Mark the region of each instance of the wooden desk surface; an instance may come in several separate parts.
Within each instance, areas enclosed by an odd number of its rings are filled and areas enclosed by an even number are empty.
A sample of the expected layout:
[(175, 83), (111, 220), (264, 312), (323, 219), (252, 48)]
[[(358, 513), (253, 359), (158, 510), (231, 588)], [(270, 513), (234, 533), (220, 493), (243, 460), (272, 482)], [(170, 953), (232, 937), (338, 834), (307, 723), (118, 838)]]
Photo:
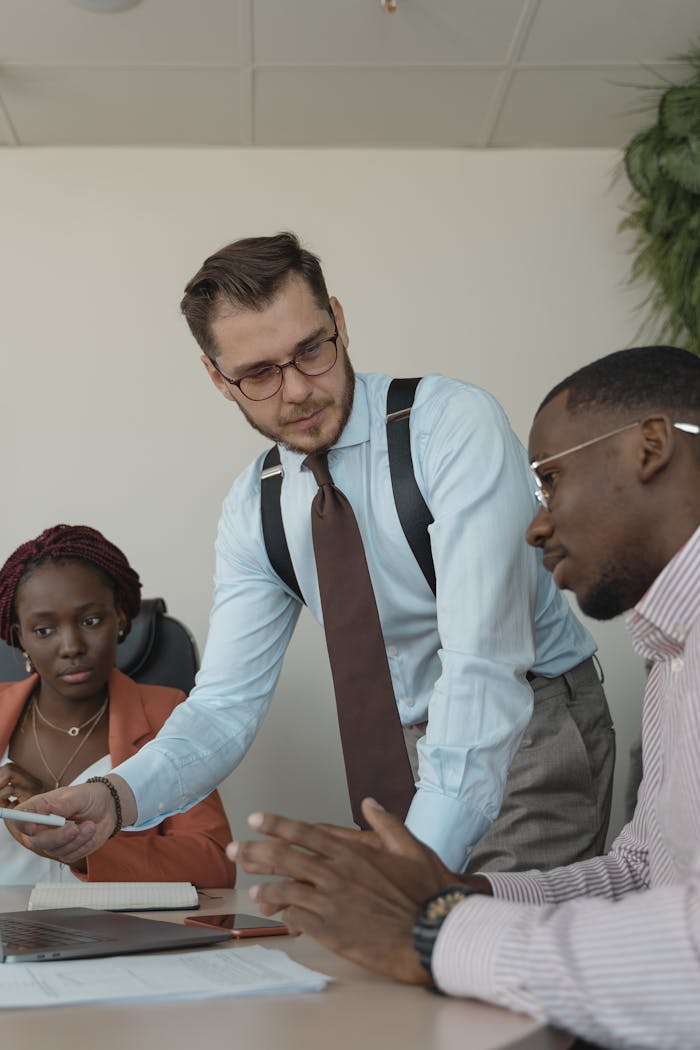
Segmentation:
[[(104, 1050), (155, 1050), (163, 1040), (162, 1050), (195, 1050), (229, 1046), (233, 1050), (456, 1050), (566, 1050), (573, 1040), (529, 1018), (471, 1001), (453, 999), (381, 978), (328, 952), (307, 937), (286, 937), (231, 942), (231, 946), (256, 943), (283, 949), (291, 958), (334, 978), (325, 991), (300, 995), (119, 1005), (97, 1005), (0, 1012), (2, 1046), (67, 1050), (93, 1045)], [(198, 914), (237, 911), (257, 913), (246, 892), (207, 890), (220, 899), (202, 898)], [(24, 910), (29, 894), (29, 887), (0, 887), (0, 911)], [(150, 912), (145, 917), (181, 921), (189, 912)]]

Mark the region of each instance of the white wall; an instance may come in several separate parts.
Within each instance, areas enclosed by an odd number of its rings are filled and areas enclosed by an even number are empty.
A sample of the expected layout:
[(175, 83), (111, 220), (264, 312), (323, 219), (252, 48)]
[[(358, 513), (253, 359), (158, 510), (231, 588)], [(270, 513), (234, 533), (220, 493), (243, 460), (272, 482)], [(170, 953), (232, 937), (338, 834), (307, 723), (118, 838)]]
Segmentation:
[[(0, 245), (1, 345), (0, 424), (5, 496), (0, 539), (0, 558), (46, 526), (60, 521), (92, 524), (122, 546), (143, 579), (145, 596), (164, 595), (173, 614), (188, 622), (203, 646), (210, 598), (214, 533), (221, 501), (235, 475), (261, 447), (261, 440), (207, 380), (177, 305), (185, 283), (208, 253), (235, 238), (292, 228), (321, 255), (330, 288), (345, 305), (355, 368), (409, 376), (430, 370), (469, 379), (490, 389), (501, 401), (524, 441), (535, 405), (552, 385), (585, 361), (635, 342), (637, 296), (623, 287), (628, 261), (616, 229), (625, 187), (610, 185), (618, 156), (611, 151), (456, 152), (160, 150), (6, 150), (0, 157), (0, 188), (3, 210)], [(310, 818), (347, 821), (349, 814), (322, 632), (303, 616), (270, 715), (253, 749), (222, 789), (235, 833), (251, 809), (267, 807)], [(599, 642), (618, 733), (619, 762), (613, 825), (617, 830), (628, 748), (638, 726), (644, 675), (619, 622), (591, 626)]]

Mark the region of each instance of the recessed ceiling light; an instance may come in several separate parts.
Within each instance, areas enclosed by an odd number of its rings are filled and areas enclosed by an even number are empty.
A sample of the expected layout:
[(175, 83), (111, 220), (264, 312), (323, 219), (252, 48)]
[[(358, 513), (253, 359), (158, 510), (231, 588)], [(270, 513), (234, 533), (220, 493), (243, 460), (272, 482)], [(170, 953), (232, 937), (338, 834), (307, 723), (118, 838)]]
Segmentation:
[(87, 10), (95, 12), (114, 13), (120, 12), (136, 6), (142, 0), (70, 0), (74, 5)]

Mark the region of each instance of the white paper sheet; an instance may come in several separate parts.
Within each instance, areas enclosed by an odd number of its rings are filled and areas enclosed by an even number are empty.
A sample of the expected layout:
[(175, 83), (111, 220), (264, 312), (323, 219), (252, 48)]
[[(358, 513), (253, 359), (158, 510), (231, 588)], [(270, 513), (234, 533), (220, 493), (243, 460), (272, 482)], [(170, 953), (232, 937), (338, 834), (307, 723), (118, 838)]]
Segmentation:
[(72, 1004), (147, 1001), (173, 999), (199, 999), (269, 994), (294, 994), (322, 990), (330, 979), (291, 960), (283, 951), (254, 946), (152, 955), (135, 955), (96, 959), (0, 965), (0, 1009), (34, 1008)]

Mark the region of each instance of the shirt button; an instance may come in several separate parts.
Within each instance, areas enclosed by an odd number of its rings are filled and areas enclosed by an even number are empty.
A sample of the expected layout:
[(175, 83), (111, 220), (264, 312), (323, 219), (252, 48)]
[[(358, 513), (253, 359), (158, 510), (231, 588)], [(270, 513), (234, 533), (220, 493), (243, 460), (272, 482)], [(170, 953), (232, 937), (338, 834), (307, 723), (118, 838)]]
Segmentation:
[(405, 705), (410, 708), (414, 707), (414, 702), (413, 698), (406, 697), (405, 701)]
[(158, 812), (161, 813), (165, 812), (166, 808), (164, 803), (160, 803), (158, 806)]
[(397, 650), (395, 646), (390, 646), (387, 651), (389, 656), (394, 657), (397, 655)]
[(685, 624), (679, 622), (675, 624), (673, 631), (674, 635), (680, 637), (684, 637), (686, 632)]
[(675, 657), (671, 662), (671, 668), (673, 673), (677, 673), (681, 671), (684, 665), (684, 660), (680, 657)]

